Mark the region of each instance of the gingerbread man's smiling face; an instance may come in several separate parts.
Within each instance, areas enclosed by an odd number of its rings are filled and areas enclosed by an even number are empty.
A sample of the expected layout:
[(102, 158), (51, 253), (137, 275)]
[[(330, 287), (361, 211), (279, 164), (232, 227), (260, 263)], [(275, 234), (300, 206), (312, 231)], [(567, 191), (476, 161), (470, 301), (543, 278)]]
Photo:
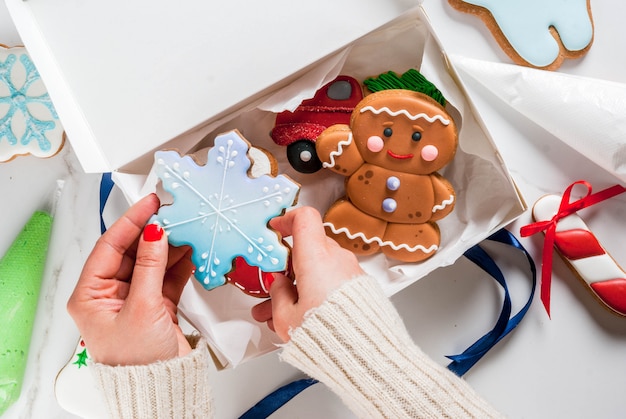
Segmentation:
[(354, 140), (365, 162), (391, 170), (395, 170), (407, 173), (423, 175), (432, 173), (440, 169), (453, 159), (457, 145), (457, 136), (454, 122), (445, 109), (427, 95), (406, 90), (384, 90), (370, 95), (361, 101), (352, 114), (351, 125)]

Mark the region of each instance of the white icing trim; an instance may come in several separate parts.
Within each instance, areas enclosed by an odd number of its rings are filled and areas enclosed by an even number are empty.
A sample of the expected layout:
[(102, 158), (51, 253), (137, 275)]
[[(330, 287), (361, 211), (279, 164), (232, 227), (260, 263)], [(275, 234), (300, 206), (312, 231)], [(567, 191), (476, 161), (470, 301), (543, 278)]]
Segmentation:
[(434, 213), (439, 210), (442, 210), (453, 203), (455, 200), (455, 199), (454, 195), (450, 195), (449, 199), (442, 201), (442, 203), (433, 207), (432, 212)]
[(340, 156), (343, 152), (343, 146), (349, 146), (352, 142), (352, 132), (350, 132), (347, 140), (343, 140), (339, 142), (338, 142), (336, 151), (332, 151), (329, 156), (330, 160), (330, 162), (323, 162), (323, 167), (325, 168), (329, 168), (334, 167), (336, 163), (335, 160), (335, 156)]
[(352, 233), (345, 227), (337, 228), (332, 223), (326, 222), (323, 225), (330, 228), (333, 233), (336, 234), (344, 233), (351, 240), (358, 238), (369, 244), (376, 242), (380, 246), (388, 246), (395, 250), (403, 249), (412, 252), (419, 250), (425, 253), (430, 253), (435, 252), (438, 248), (438, 246), (433, 244), (428, 248), (421, 245), (417, 245), (413, 247), (403, 244), (398, 245), (390, 241), (384, 241), (378, 237), (367, 238), (362, 232)]
[(384, 112), (392, 116), (404, 115), (408, 118), (414, 121), (421, 118), (425, 119), (431, 123), (438, 120), (444, 125), (449, 125), (450, 121), (439, 114), (432, 117), (424, 113), (421, 113), (414, 115), (404, 109), (397, 111), (392, 111), (386, 106), (379, 109), (375, 108), (371, 106), (365, 106), (359, 111), (362, 113), (369, 111), (377, 115)]

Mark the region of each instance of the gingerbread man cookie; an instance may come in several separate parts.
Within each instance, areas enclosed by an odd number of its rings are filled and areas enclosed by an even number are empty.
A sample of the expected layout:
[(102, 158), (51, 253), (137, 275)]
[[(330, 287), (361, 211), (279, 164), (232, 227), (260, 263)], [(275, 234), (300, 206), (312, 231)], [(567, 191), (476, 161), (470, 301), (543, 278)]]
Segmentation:
[[(345, 189), (346, 195), (333, 204), (324, 215), (326, 232), (342, 246), (360, 255), (369, 255), (379, 251), (392, 258), (407, 262), (422, 261), (432, 256), (440, 247), (440, 231), (436, 222), (450, 213), (455, 205), (455, 193), (451, 183), (436, 172), (454, 159), (458, 141), (456, 127), (452, 118), (441, 104), (426, 94), (402, 88), (395, 88), (375, 92), (365, 97), (355, 108), (351, 116), (350, 125), (334, 125), (325, 130), (317, 139), (316, 148), (324, 167), (346, 177)], [(400, 83), (407, 73), (400, 76), (388, 72)], [(410, 70), (409, 74), (416, 74), (416, 70)]]

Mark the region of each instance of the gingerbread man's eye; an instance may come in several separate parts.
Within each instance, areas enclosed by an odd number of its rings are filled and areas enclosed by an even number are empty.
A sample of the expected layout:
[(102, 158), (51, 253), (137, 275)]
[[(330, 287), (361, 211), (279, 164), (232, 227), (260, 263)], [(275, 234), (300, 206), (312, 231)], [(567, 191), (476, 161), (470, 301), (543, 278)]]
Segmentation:
[(393, 130), (390, 128), (388, 127), (383, 130), (383, 135), (386, 137), (391, 137), (393, 133)]
[(412, 140), (416, 142), (421, 140), (422, 135), (421, 134), (420, 132), (414, 132), (411, 137)]

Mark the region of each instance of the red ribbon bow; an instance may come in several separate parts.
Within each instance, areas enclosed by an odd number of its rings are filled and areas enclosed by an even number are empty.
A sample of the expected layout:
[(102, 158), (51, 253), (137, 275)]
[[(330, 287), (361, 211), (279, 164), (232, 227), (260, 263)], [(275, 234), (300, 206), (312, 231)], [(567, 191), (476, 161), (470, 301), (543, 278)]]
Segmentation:
[[(558, 210), (551, 220), (537, 222), (521, 227), (520, 232), (522, 237), (529, 236), (545, 230), (545, 237), (542, 258), (541, 299), (549, 317), (550, 315), (550, 290), (552, 266), (552, 256), (556, 230), (558, 222), (563, 218), (575, 213), (580, 210), (617, 195), (626, 192), (626, 188), (620, 185), (615, 185), (592, 195), (592, 187), (587, 181), (580, 180), (573, 183), (565, 190)], [(571, 192), (576, 185), (584, 185), (587, 189), (587, 194), (583, 197), (570, 203)]]

